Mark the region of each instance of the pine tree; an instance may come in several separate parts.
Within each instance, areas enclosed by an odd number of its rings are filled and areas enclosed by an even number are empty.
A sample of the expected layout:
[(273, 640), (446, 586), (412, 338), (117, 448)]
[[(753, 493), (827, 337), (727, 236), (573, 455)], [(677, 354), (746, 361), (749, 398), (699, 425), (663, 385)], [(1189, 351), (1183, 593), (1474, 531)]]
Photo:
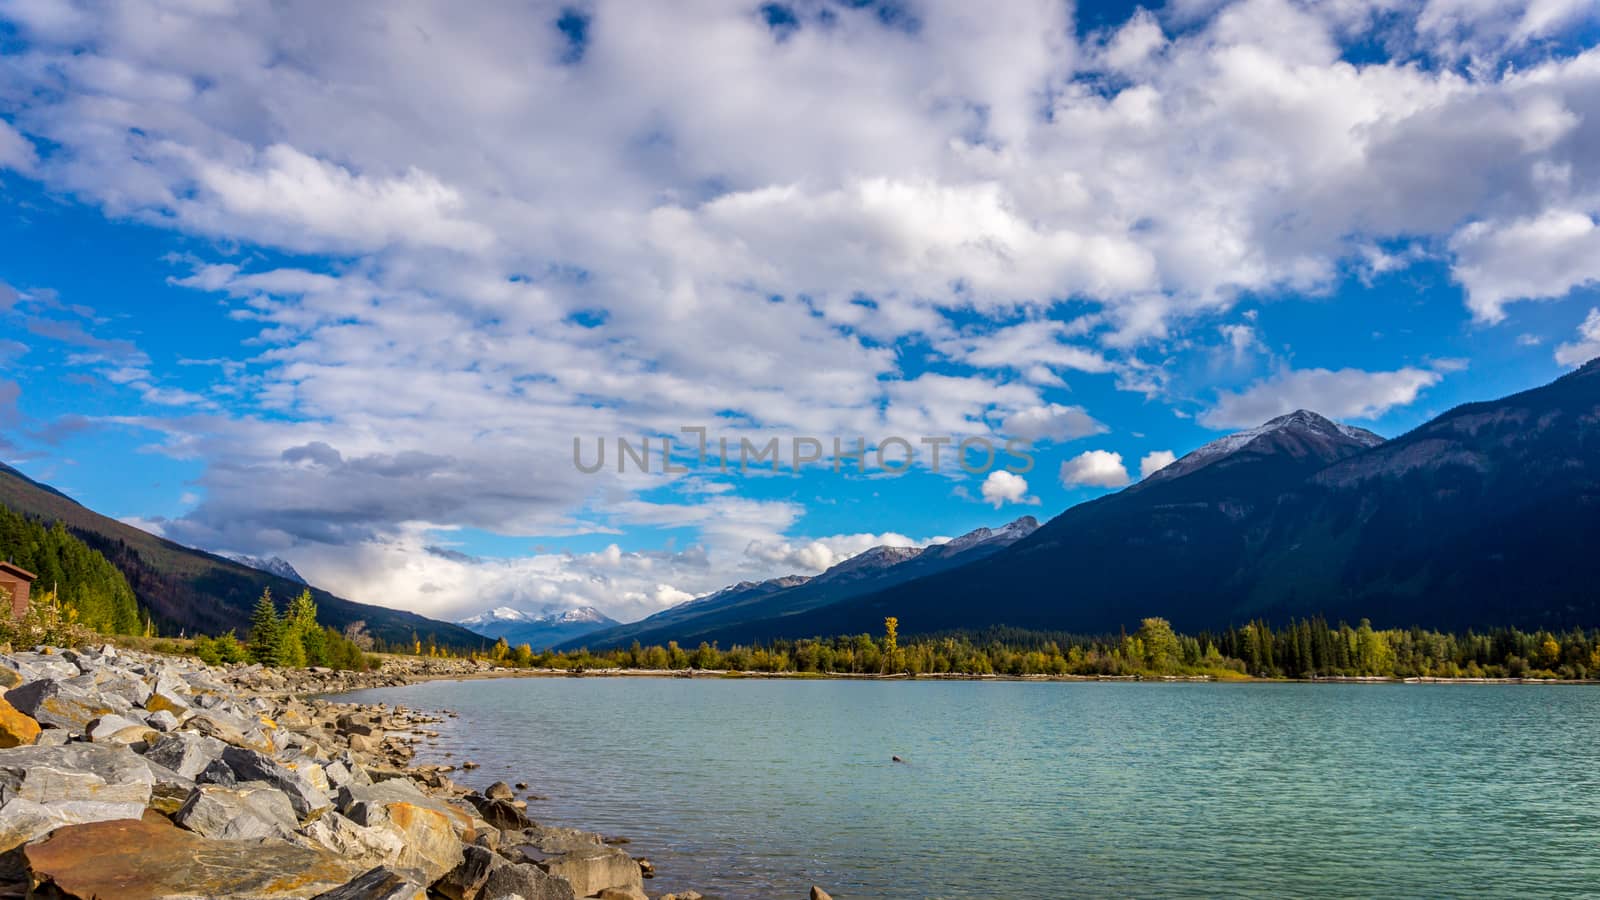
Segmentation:
[(269, 589), (264, 590), (253, 611), (251, 620), (250, 649), (252, 658), (263, 665), (274, 666), (282, 665), (282, 650), (284, 623), (279, 617)]
[(33, 572), (41, 589), (52, 586), (58, 591), (63, 615), (98, 632), (109, 634), (135, 634), (141, 629), (142, 623), (136, 598), (124, 575), (106, 557), (72, 534), (60, 520), (48, 525), (0, 505), (0, 557)]
[[(329, 664), (327, 638), (322, 626), (317, 623), (317, 607), (309, 589), (305, 589), (291, 602), (285, 616), (286, 632), (293, 635), (293, 641), (286, 641), (286, 653), (297, 662), (285, 661), (285, 665), (325, 665)], [(298, 644), (298, 648), (289, 644)]]

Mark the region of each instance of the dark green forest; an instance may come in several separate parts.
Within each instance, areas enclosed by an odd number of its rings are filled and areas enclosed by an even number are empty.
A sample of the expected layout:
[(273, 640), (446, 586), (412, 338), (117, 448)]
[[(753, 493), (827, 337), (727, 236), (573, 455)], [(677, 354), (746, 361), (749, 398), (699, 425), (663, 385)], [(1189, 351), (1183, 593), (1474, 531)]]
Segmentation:
[(631, 668), (653, 670), (717, 670), (759, 673), (1156, 677), (1181, 676), (1288, 678), (1350, 677), (1537, 678), (1574, 680), (1600, 677), (1600, 630), (1571, 629), (1560, 633), (1503, 628), (1454, 634), (1423, 629), (1374, 629), (1369, 623), (1331, 625), (1322, 619), (1302, 619), (1279, 627), (1260, 621), (1221, 631), (1179, 635), (1164, 618), (1147, 618), (1136, 632), (1096, 637), (1005, 628), (931, 634), (900, 640), (898, 620), (888, 620), (883, 633), (788, 641), (723, 649), (707, 643), (689, 650), (676, 644), (608, 650), (534, 653), (526, 646), (510, 647), (502, 640), (488, 656), (498, 664), (563, 669)]
[(36, 574), (35, 593), (55, 590), (64, 618), (104, 634), (131, 634), (139, 632), (142, 626), (139, 608), (133, 591), (123, 574), (100, 553), (75, 536), (59, 520), (49, 526), (0, 505), (0, 557)]

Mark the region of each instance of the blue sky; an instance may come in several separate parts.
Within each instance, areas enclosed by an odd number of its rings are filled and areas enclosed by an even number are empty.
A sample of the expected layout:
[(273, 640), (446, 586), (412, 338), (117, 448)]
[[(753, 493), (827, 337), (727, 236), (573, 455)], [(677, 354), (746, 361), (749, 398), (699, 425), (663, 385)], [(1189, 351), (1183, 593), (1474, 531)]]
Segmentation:
[[(1591, 2), (1560, 0), (1524, 7), (1473, 0), (1189, 1), (1165, 7), (1020, 1), (982, 14), (968, 3), (729, 3), (642, 12), (614, 4), (480, 6), (468, 15), (425, 2), (376, 14), (315, 4), (37, 3), (0, 1), (0, 451), (6, 461), (108, 513), (205, 549), (283, 555), (318, 583), (350, 597), (456, 618), (492, 606), (595, 606), (629, 619), (736, 580), (818, 570), (877, 543), (919, 543), (1031, 514), (1045, 519), (1220, 435), (1302, 406), (1393, 436), (1454, 405), (1541, 384), (1600, 351), (1600, 28)], [(836, 475), (823, 464), (780, 475), (578, 473), (571, 442), (675, 434), (682, 425), (752, 439), (1031, 439), (1036, 466), (1019, 477), (929, 471), (926, 454), (902, 477)]]

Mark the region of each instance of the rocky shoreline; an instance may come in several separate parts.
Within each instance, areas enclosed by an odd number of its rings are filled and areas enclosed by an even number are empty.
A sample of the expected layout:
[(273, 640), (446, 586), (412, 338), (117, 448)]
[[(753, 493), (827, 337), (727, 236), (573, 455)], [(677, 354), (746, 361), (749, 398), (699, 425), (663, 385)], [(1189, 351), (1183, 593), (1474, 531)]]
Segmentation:
[[(653, 867), (597, 834), (532, 822), (512, 786), (498, 782), (479, 793), (451, 781), (452, 767), (409, 765), (438, 717), (404, 708), (332, 702), (318, 695), (427, 680), (496, 675), (479, 662), (391, 658), (375, 673), (267, 669), (260, 666), (208, 667), (197, 660), (103, 647), (0, 653), (0, 896), (55, 898), (294, 900), (577, 900), (649, 900), (643, 886)], [(699, 893), (663, 894), (655, 900), (697, 900)]]

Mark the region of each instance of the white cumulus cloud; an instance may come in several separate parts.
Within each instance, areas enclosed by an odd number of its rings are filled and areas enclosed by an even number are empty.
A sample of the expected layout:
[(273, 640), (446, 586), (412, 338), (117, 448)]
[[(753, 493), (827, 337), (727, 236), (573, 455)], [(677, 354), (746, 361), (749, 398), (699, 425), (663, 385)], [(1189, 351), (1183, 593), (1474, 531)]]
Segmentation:
[(1209, 428), (1230, 429), (1254, 427), (1272, 418), (1300, 409), (1308, 409), (1334, 419), (1370, 419), (1415, 401), (1423, 390), (1438, 383), (1442, 377), (1440, 370), (1407, 367), (1398, 370), (1374, 372), (1351, 368), (1337, 370), (1319, 369), (1283, 370), (1238, 392), (1220, 391), (1215, 405), (1198, 417), (1199, 423)]
[(1109, 488), (1122, 487), (1131, 482), (1121, 453), (1103, 450), (1090, 450), (1063, 462), (1060, 469), (1060, 482), (1067, 487), (1085, 486)]
[(1176, 461), (1176, 454), (1170, 450), (1157, 450), (1148, 453), (1140, 459), (1140, 478), (1144, 479)]
[(1035, 505), (1040, 502), (1037, 497), (1032, 497), (1027, 494), (1028, 484), (1025, 478), (1014, 473), (1002, 470), (996, 470), (989, 473), (981, 486), (981, 496), (983, 501), (992, 505), (997, 509), (1007, 503)]
[(1555, 360), (1565, 366), (1576, 367), (1600, 356), (1600, 309), (1591, 308), (1578, 329), (1578, 335), (1575, 341), (1560, 344), (1555, 350)]
[(1469, 305), (1476, 318), (1489, 324), (1505, 319), (1504, 306), (1516, 300), (1548, 300), (1563, 297), (1573, 289), (1600, 281), (1600, 228), (1589, 213), (1570, 210), (1552, 210), (1539, 215), (1503, 223), (1478, 222), (1466, 227), (1450, 244), (1457, 256), (1454, 274), (1467, 290)]

